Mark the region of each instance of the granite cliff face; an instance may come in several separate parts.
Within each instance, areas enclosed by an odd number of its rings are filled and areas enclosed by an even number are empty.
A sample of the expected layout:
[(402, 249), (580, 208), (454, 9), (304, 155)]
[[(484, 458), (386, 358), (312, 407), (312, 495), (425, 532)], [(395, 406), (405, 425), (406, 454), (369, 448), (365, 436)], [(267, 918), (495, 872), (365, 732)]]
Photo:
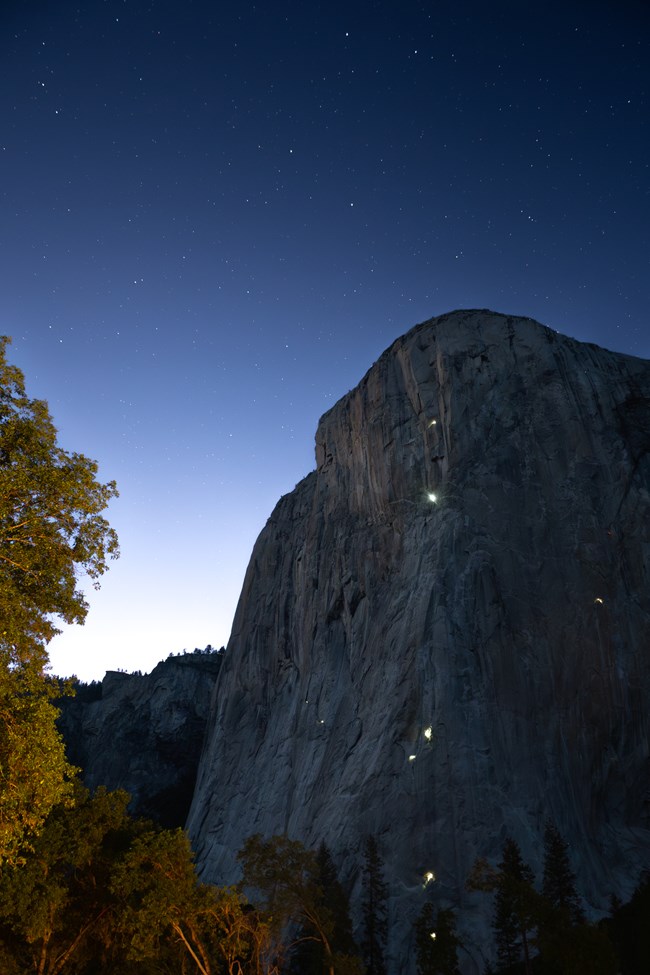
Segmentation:
[(135, 815), (150, 817), (169, 827), (183, 826), (193, 792), (211, 698), (222, 657), (219, 653), (197, 653), (169, 658), (157, 665), (150, 675), (109, 672), (101, 683), (81, 688), (76, 698), (61, 698), (59, 726), (65, 740), (68, 759), (82, 769), (84, 783), (92, 790), (101, 784), (110, 789), (123, 788), (132, 795), (131, 810)]
[[(224, 662), (188, 824), (205, 878), (228, 883), (238, 876), (234, 856), (248, 834), (285, 832), (311, 845), (326, 840), (355, 896), (363, 835), (375, 833), (386, 862), (392, 905), (391, 973), (410, 972), (409, 922), (430, 895), (439, 906), (460, 905), (467, 946), (466, 971), (482, 971), (480, 915), (491, 910), (484, 896), (463, 891), (468, 871), (478, 854), (498, 859), (506, 833), (516, 837), (526, 858), (539, 869), (544, 820), (552, 818), (572, 847), (581, 890), (593, 911), (605, 908), (611, 891), (628, 896), (642, 864), (650, 864), (650, 363), (570, 340), (534, 322), (483, 311), (454, 312), (415, 327), (386, 351), (358, 385), (321, 419), (316, 437), (317, 468), (278, 504), (254, 547)], [(428, 871), (436, 877), (424, 892)]]

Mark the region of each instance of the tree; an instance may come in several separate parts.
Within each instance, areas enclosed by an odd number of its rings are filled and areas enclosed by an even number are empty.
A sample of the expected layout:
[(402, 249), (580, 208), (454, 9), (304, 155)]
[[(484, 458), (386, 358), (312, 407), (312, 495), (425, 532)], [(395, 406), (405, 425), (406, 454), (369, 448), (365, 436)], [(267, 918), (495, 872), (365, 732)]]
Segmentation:
[(161, 830), (148, 821), (128, 816), (128, 794), (98, 789), (93, 797), (77, 782), (73, 804), (55, 806), (21, 864), (0, 871), (0, 972), (4, 975), (156, 975), (196, 972), (200, 975), (279, 975), (269, 929), (238, 891), (202, 884), (197, 878), (187, 836), (180, 830)]
[(440, 909), (435, 917), (432, 904), (427, 901), (415, 923), (417, 975), (459, 975), (457, 952), (460, 943), (456, 934), (456, 921), (454, 912), (450, 909)]
[(534, 875), (529, 865), (524, 862), (518, 844), (511, 838), (507, 838), (504, 844), (496, 886), (494, 914), (494, 926), (499, 966), (498, 971), (506, 971), (519, 961), (523, 953), (524, 971), (529, 975), (530, 971), (530, 933), (536, 926), (538, 899), (533, 887)]
[(568, 852), (568, 846), (553, 823), (549, 821), (545, 824), (544, 839), (544, 856), (542, 894), (552, 908), (564, 915), (568, 923), (575, 924), (583, 923), (585, 919), (575, 885), (575, 875), (571, 869)]
[(529, 975), (531, 971), (530, 956), (530, 946), (531, 934), (537, 926), (541, 908), (541, 899), (533, 887), (534, 875), (529, 865), (524, 862), (518, 844), (511, 838), (507, 838), (504, 844), (501, 861), (496, 869), (481, 857), (475, 862), (467, 882), (468, 889), (495, 893), (493, 925), (498, 959), (498, 972), (508, 972), (523, 959), (524, 971)]
[(213, 889), (198, 883), (187, 835), (179, 829), (149, 832), (135, 840), (128, 852), (115, 868), (111, 882), (111, 890), (121, 904), (118, 925), (127, 945), (127, 957), (134, 959), (155, 958), (162, 944), (172, 936), (177, 940), (182, 954), (187, 954), (193, 963), (192, 968), (202, 975), (211, 975), (215, 970), (205, 921), (215, 907)]
[(243, 868), (242, 887), (255, 889), (263, 895), (265, 914), (275, 929), (275, 935), (279, 938), (283, 929), (291, 922), (305, 927), (309, 933), (304, 936), (314, 939), (322, 945), (324, 970), (330, 975), (336, 975), (332, 943), (334, 928), (332, 915), (323, 902), (323, 892), (318, 882), (319, 871), (316, 856), (299, 842), (279, 834), (265, 841), (259, 833), (247, 839), (237, 857)]
[(0, 866), (19, 862), (24, 855), (23, 847), (39, 830), (53, 806), (71, 796), (73, 769), (66, 763), (64, 744), (55, 723), (59, 713), (51, 701), (60, 694), (58, 687), (44, 674), (27, 667), (11, 668), (0, 664)]
[(96, 479), (97, 463), (80, 454), (67, 452), (57, 445), (57, 433), (45, 402), (27, 397), (22, 371), (6, 362), (7, 337), (0, 339), (0, 582), (0, 618), (2, 622), (2, 650), (9, 663), (19, 666), (36, 659), (44, 662), (44, 647), (58, 631), (52, 617), (58, 616), (67, 623), (84, 622), (88, 607), (83, 592), (77, 585), (80, 570), (96, 582), (106, 569), (108, 558), (118, 555), (117, 535), (100, 514), (117, 493), (115, 483), (100, 484)]
[(270, 925), (262, 919), (257, 911), (248, 904), (242, 894), (234, 888), (215, 889), (213, 899), (213, 906), (206, 919), (211, 928), (210, 932), (218, 950), (218, 954), (226, 965), (227, 975), (278, 975), (282, 952), (282, 946), (277, 944), (273, 937)]
[(70, 791), (62, 743), (54, 725), (53, 686), (46, 677), (47, 644), (57, 632), (56, 618), (69, 623), (83, 623), (88, 607), (78, 580), (83, 572), (97, 584), (111, 557), (118, 556), (117, 537), (101, 513), (117, 493), (114, 481), (103, 484), (96, 480), (97, 464), (81, 454), (65, 452), (57, 443), (57, 433), (45, 402), (27, 397), (22, 371), (6, 362), (6, 349), (9, 339), (0, 336), (0, 726), (0, 864), (15, 861), (23, 842), (38, 831), (50, 809)]
[(129, 797), (125, 792), (109, 792), (100, 788), (94, 797), (77, 783), (73, 804), (55, 806), (20, 866), (4, 867), (0, 873), (0, 963), (5, 964), (5, 957), (12, 958), (18, 971), (49, 975), (83, 970), (83, 963), (90, 956), (100, 954), (107, 939), (107, 922), (115, 905), (108, 896), (108, 882), (115, 855), (135, 828), (126, 811)]
[(582, 971), (607, 971), (606, 965), (607, 953), (599, 946), (604, 939), (601, 933), (585, 924), (585, 919), (575, 885), (575, 876), (570, 866), (568, 851), (568, 846), (553, 823), (547, 821), (544, 832), (544, 854), (543, 875), (538, 924), (538, 946), (540, 950), (541, 971), (560, 975), (565, 972), (575, 975)]
[(217, 888), (198, 881), (187, 835), (181, 830), (164, 830), (150, 829), (137, 838), (114, 868), (109, 888), (121, 906), (116, 913), (116, 927), (125, 957), (132, 962), (159, 962), (161, 957), (169, 957), (174, 971), (189, 971), (207, 975), (277, 975), (277, 948), (270, 927), (235, 888)]
[(385, 953), (388, 931), (388, 888), (383, 877), (383, 863), (375, 838), (369, 834), (364, 844), (364, 857), (362, 879), (362, 913), (363, 935), (362, 946), (367, 975), (386, 975)]
[[(321, 913), (328, 918), (331, 926), (330, 944), (333, 956), (334, 966), (337, 975), (342, 972), (350, 973), (355, 970), (361, 971), (357, 949), (354, 939), (349, 910), (349, 899), (339, 880), (332, 856), (326, 844), (321, 842), (315, 858), (317, 871), (315, 880), (320, 890), (319, 902)], [(291, 969), (300, 975), (320, 975), (327, 970), (328, 960), (321, 940), (313, 938), (313, 925), (307, 921), (302, 927), (291, 957)]]

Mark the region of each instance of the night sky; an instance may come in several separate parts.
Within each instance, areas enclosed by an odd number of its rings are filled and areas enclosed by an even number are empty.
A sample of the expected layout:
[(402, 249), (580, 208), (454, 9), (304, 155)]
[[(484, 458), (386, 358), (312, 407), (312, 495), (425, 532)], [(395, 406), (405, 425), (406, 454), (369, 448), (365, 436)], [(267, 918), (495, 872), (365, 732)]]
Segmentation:
[(622, 352), (650, 358), (650, 166), (650, 15), (647, 4), (631, 0), (544, 2), (266, 2), (187, 0), (4, 0), (0, 8), (0, 332), (14, 337), (9, 358), (25, 371), (30, 393), (48, 400), (63, 446), (98, 459), (102, 479), (116, 478), (121, 494), (108, 513), (121, 538), (122, 556), (92, 596), (88, 621), (51, 644), (54, 672), (101, 679), (106, 669), (148, 669), (171, 652), (225, 643), (252, 546), (276, 501), (314, 467), (313, 440), (319, 416), (356, 383), (389, 343), (416, 323), (457, 307), (483, 307), (533, 317), (563, 333)]

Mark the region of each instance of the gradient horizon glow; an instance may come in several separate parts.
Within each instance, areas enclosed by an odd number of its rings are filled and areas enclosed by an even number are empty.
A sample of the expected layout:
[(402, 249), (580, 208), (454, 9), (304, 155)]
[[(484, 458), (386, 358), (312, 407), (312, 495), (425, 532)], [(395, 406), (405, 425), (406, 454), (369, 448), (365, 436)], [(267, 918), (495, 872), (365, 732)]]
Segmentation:
[(277, 501), (314, 467), (313, 440), (319, 416), (357, 383), (390, 342), (417, 323), (456, 308), (476, 307), (532, 317), (562, 333), (627, 354), (650, 357), (649, 303), (650, 201), (648, 117), (650, 13), (642, 2), (470, 2), (213, 4), (207, 0), (97, 0), (48, 3), (7, 1), (0, 12), (1, 66), (0, 332), (14, 337), (8, 357), (25, 372), (29, 394), (47, 399), (63, 446), (99, 460), (101, 478), (117, 480), (121, 495), (108, 512), (123, 549), (91, 602), (87, 625), (68, 629), (50, 645), (54, 672), (90, 680), (116, 668), (148, 670), (171, 652), (226, 643), (252, 545)]

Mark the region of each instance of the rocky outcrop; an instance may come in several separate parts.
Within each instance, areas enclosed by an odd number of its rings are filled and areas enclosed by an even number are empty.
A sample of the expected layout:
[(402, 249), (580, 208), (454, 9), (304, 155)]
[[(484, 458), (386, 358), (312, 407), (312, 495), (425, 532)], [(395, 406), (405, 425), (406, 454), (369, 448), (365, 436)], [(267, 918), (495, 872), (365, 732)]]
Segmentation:
[(147, 675), (108, 672), (101, 683), (79, 686), (76, 697), (60, 699), (61, 716), (59, 723), (70, 762), (81, 768), (84, 783), (92, 790), (101, 784), (111, 789), (123, 788), (132, 795), (130, 809), (136, 815), (150, 817), (169, 827), (182, 826), (186, 818), (194, 787), (211, 697), (222, 657), (220, 653), (189, 653), (168, 658)]
[(604, 908), (611, 891), (627, 897), (650, 854), (650, 363), (567, 339), (531, 320), (468, 310), (452, 313), (415, 327), (386, 351), (358, 385), (321, 419), (316, 437), (317, 469), (277, 504), (253, 551), (219, 680), (216, 704), (188, 824), (205, 878), (222, 883), (237, 878), (236, 852), (248, 834), (285, 832), (313, 846), (325, 839), (354, 895), (358, 892), (359, 848), (365, 833), (377, 836), (392, 891), (391, 973), (412, 971), (409, 919), (419, 912), (425, 897), (461, 907), (466, 971), (482, 971), (482, 934), (490, 908), (484, 895), (465, 893), (465, 879), (477, 855), (498, 859), (506, 834), (518, 839), (525, 857), (539, 869), (543, 823), (550, 817), (570, 844), (581, 889), (592, 912)]

